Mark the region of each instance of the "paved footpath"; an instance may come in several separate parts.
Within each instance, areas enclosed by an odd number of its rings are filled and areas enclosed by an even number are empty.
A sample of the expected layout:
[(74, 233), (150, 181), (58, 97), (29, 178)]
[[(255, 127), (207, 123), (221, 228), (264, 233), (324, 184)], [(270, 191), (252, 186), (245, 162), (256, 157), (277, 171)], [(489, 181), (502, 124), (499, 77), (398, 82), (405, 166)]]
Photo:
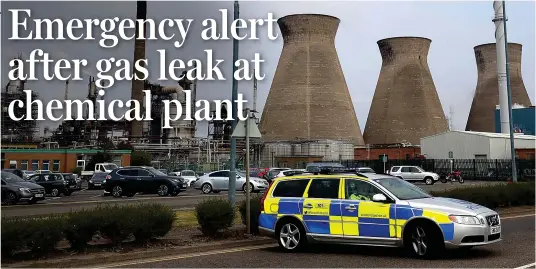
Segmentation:
[(281, 252), (275, 244), (257, 247), (232, 249), (185, 255), (156, 259), (152, 261), (130, 261), (130, 264), (124, 264), (117, 268), (250, 268), (254, 267), (261, 268), (368, 268), (376, 267), (383, 268), (520, 268), (534, 268), (535, 258), (535, 216), (504, 218), (502, 224), (503, 240), (495, 244), (463, 251), (446, 251), (440, 259), (428, 261), (408, 258), (401, 249), (346, 246), (333, 246), (317, 245), (301, 253), (293, 254)]

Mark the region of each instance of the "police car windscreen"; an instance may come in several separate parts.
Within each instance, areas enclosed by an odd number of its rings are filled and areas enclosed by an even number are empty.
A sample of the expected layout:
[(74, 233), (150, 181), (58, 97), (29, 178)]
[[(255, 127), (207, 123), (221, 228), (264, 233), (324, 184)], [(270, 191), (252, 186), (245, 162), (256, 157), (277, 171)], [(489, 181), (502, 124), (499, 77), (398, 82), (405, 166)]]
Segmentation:
[(427, 193), (423, 190), (415, 185), (398, 178), (394, 177), (384, 178), (373, 180), (388, 190), (393, 194), (400, 200), (407, 200), (427, 198), (433, 197)]

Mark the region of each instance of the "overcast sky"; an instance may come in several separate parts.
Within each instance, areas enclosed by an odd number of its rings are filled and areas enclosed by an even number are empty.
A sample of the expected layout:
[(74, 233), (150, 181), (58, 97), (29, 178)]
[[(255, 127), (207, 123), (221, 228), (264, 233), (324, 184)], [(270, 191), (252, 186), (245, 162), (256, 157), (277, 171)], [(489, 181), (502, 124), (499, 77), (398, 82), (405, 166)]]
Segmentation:
[[(273, 12), (276, 18), (298, 13), (319, 13), (338, 17), (341, 21), (336, 40), (336, 46), (355, 108), (361, 129), (365, 130), (365, 124), (381, 66), (381, 58), (376, 41), (385, 38), (399, 36), (417, 36), (430, 38), (432, 42), (429, 54), (429, 65), (446, 117), (453, 111), (453, 125), (455, 129), (464, 129), (477, 82), (477, 72), (473, 48), (481, 44), (495, 42), (492, 1), (408, 2), (270, 2), (248, 1), (240, 3), (240, 17), (245, 18), (266, 18), (268, 12)], [(98, 59), (110, 57), (132, 59), (134, 46), (132, 41), (123, 41), (114, 49), (101, 49), (96, 42), (57, 41), (53, 42), (21, 41), (14, 42), (6, 40), (10, 34), (11, 16), (7, 10), (14, 8), (32, 8), (32, 18), (81, 18), (105, 18), (110, 17), (135, 18), (136, 2), (2, 2), (2, 87), (7, 83), (8, 61), (18, 53), (29, 54), (34, 48), (41, 48), (56, 58), (87, 58), (92, 67)], [(202, 20), (209, 18), (219, 18), (219, 8), (229, 9), (231, 19), (233, 2), (150, 2), (148, 4), (148, 17), (157, 20), (168, 18), (194, 19), (189, 38), (181, 49), (173, 48), (173, 42), (159, 41), (150, 41), (147, 45), (146, 57), (150, 59), (151, 79), (157, 79), (156, 61), (159, 49), (168, 49), (169, 56), (186, 60), (194, 58), (204, 59), (204, 49), (213, 49), (216, 57), (225, 59), (225, 75), (230, 78), (232, 67), (232, 41), (205, 42), (201, 40)], [(533, 104), (535, 99), (535, 1), (507, 1), (508, 41), (523, 44), (522, 72), (525, 85)], [(240, 43), (240, 58), (250, 58), (258, 51), (266, 61), (262, 70), (267, 77), (258, 83), (258, 111), (263, 109), (283, 44), (282, 38), (272, 41), (267, 38), (267, 28), (259, 28), (260, 41), (244, 41)], [(210, 100), (231, 98), (231, 80), (215, 82), (199, 82), (197, 98)], [(64, 82), (29, 82), (29, 87), (39, 93), (43, 101), (64, 98)], [(105, 100), (130, 98), (130, 82), (120, 82), (107, 91)], [(87, 97), (87, 74), (84, 81), (70, 83), (70, 99)], [(252, 82), (239, 82), (239, 91), (252, 101)], [(206, 135), (206, 124), (201, 124), (197, 135)], [(40, 125), (54, 127), (60, 123), (46, 122)], [(173, 80), (160, 84), (171, 85)]]

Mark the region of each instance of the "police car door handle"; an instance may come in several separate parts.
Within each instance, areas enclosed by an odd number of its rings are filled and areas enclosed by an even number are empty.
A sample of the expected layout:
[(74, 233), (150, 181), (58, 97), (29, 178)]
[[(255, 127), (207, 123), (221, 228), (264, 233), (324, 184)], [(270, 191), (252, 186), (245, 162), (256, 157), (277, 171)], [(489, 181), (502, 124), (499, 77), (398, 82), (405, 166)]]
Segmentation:
[(353, 205), (349, 205), (344, 208), (347, 210), (356, 210), (356, 207)]
[(306, 204), (305, 206), (304, 204), (304, 208), (310, 209), (314, 207), (310, 204)]

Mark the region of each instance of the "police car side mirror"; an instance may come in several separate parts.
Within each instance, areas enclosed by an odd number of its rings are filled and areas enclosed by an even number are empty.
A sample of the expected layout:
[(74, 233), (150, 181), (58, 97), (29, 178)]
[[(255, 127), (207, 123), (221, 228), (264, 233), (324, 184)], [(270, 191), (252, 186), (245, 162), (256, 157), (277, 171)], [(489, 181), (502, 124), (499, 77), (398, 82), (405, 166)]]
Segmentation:
[(378, 202), (383, 203), (388, 202), (387, 197), (386, 199), (385, 195), (381, 194), (375, 194), (372, 199), (374, 203), (375, 202)]

